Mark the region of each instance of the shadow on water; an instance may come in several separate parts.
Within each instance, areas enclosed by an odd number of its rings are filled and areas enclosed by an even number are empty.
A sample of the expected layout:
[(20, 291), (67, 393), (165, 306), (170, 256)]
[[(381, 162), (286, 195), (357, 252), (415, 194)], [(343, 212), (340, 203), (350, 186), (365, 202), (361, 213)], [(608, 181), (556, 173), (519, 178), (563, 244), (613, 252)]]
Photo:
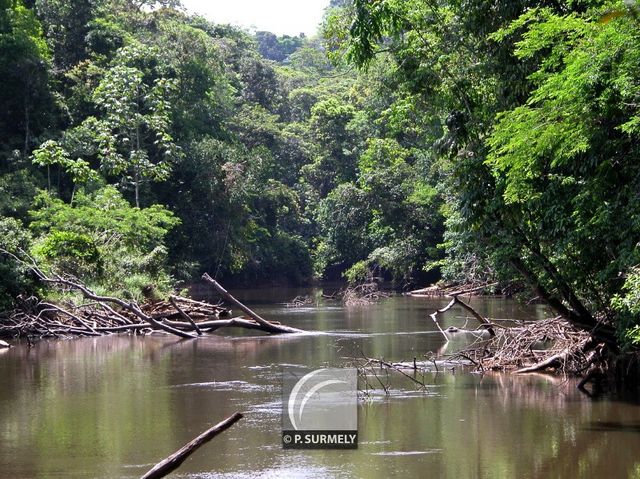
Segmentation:
[(636, 433), (640, 434), (640, 423), (631, 424), (627, 424), (618, 422), (602, 421), (598, 421), (587, 425), (584, 430), (594, 431), (609, 432), (627, 432)]

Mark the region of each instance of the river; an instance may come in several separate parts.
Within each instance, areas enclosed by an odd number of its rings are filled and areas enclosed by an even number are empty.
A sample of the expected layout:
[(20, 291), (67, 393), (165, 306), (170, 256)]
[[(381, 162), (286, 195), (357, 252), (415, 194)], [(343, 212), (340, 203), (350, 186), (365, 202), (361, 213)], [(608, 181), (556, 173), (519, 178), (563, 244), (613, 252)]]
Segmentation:
[[(325, 302), (298, 308), (288, 308), (281, 302), (303, 292), (279, 289), (237, 293), (265, 317), (320, 334), (268, 337), (227, 330), (199, 340), (183, 341), (159, 334), (146, 337), (120, 336), (41, 342), (30, 348), (23, 344), (0, 353), (0, 478), (138, 478), (148, 469), (208, 427), (239, 410), (246, 418), (199, 450), (179, 468), (175, 477), (202, 478), (350, 478), (425, 477), (448, 478), (513, 478), (640, 477), (640, 407), (637, 402), (610, 399), (591, 400), (576, 390), (574, 381), (540, 375), (474, 374), (454, 369), (424, 374), (426, 392), (402, 378), (395, 378), (389, 396), (378, 389), (358, 405), (359, 449), (355, 451), (302, 451), (282, 449), (280, 432), (281, 392), (280, 376), (283, 367), (315, 368), (341, 365), (362, 353), (392, 361), (409, 361), (441, 348), (444, 342), (427, 315), (448, 302), (444, 299), (393, 297), (373, 306), (346, 309), (338, 304)], [(496, 318), (533, 319), (546, 315), (541, 306), (522, 306), (512, 300), (479, 298), (471, 301), (483, 314)], [(444, 318), (444, 327), (465, 325), (464, 312), (451, 310)]]

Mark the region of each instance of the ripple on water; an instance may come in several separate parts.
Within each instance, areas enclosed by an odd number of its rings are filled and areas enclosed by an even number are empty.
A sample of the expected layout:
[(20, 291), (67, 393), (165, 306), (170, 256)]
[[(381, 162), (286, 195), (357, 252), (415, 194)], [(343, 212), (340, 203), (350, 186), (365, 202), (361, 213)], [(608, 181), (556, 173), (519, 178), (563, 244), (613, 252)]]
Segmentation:
[(257, 413), (255, 417), (261, 420), (262, 419), (259, 415), (269, 415), (271, 416), (280, 415), (282, 410), (282, 403), (279, 399), (278, 401), (276, 401), (247, 406), (247, 410), (252, 413)]
[(217, 391), (231, 391), (248, 392), (267, 391), (271, 391), (275, 389), (275, 387), (271, 385), (264, 385), (252, 384), (245, 381), (237, 380), (231, 381), (221, 381), (201, 382), (180, 384), (167, 386), (172, 389), (181, 388), (200, 388), (209, 389)]
[(385, 451), (370, 453), (371, 455), (380, 456), (403, 456), (416, 455), (433, 454), (442, 452), (442, 449), (431, 449), (424, 451)]
[(282, 368), (296, 368), (307, 369), (310, 367), (307, 365), (298, 364), (282, 363), (274, 363), (267, 365), (256, 365), (246, 366), (247, 369), (253, 370), (276, 369), (280, 370)]
[(324, 467), (311, 464), (301, 464), (297, 466), (289, 465), (285, 465), (275, 468), (258, 470), (249, 472), (211, 473), (191, 475), (189, 477), (207, 479), (211, 478), (222, 479), (253, 479), (257, 477), (268, 479), (274, 478), (301, 479), (312, 479), (341, 478), (354, 477), (338, 467)]

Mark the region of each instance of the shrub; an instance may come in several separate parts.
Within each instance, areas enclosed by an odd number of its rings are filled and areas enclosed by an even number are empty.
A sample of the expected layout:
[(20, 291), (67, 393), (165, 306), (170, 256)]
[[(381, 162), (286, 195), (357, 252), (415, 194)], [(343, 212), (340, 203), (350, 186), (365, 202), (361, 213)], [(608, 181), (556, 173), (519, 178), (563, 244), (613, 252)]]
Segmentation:
[(640, 267), (633, 267), (627, 276), (623, 288), (623, 294), (615, 295), (612, 300), (612, 307), (618, 313), (619, 317), (616, 324), (621, 342), (625, 345), (640, 346)]
[(93, 238), (86, 234), (69, 231), (54, 231), (33, 248), (34, 254), (37, 258), (42, 258), (58, 270), (78, 276), (89, 277), (99, 277), (103, 269), (103, 264), (101, 255)]
[(90, 194), (79, 191), (73, 203), (68, 204), (44, 191), (36, 197), (35, 207), (30, 213), (32, 220), (31, 229), (37, 236), (36, 246), (31, 250), (43, 267), (52, 268), (59, 272), (72, 274), (95, 289), (106, 293), (134, 298), (140, 297), (142, 287), (153, 284), (158, 291), (168, 291), (172, 281), (166, 270), (167, 249), (164, 243), (165, 236), (180, 221), (163, 206), (155, 205), (141, 209), (130, 205), (115, 188), (108, 186)]

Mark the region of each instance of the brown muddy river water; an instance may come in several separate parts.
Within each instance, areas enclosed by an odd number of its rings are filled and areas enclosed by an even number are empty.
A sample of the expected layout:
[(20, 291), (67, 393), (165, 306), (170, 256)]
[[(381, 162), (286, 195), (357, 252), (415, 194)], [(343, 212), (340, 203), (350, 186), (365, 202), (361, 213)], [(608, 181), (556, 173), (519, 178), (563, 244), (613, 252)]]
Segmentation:
[[(364, 354), (392, 361), (407, 361), (442, 347), (444, 342), (427, 315), (448, 302), (444, 299), (394, 297), (373, 306), (349, 309), (331, 303), (288, 309), (281, 302), (302, 292), (290, 290), (237, 293), (265, 317), (321, 334), (269, 337), (229, 331), (194, 341), (184, 341), (158, 334), (143, 338), (125, 336), (42, 342), (31, 348), (21, 345), (0, 353), (0, 478), (138, 478), (147, 470), (207, 428), (238, 410), (246, 414), (243, 420), (193, 454), (171, 477), (198, 478), (372, 478), (407, 477), (460, 478), (640, 478), (640, 406), (636, 402), (609, 399), (591, 400), (575, 390), (575, 383), (543, 376), (481, 375), (455, 371), (426, 374), (427, 391), (418, 391), (411, 382), (399, 379), (388, 397), (380, 389), (358, 405), (360, 442), (358, 451), (311, 451), (281, 449), (281, 369), (293, 365), (309, 369), (343, 364), (348, 358)], [(545, 317), (541, 307), (524, 307), (505, 299), (473, 299), (472, 304), (489, 317), (527, 319)], [(462, 311), (451, 311), (444, 319), (444, 326), (463, 326), (466, 320)]]

